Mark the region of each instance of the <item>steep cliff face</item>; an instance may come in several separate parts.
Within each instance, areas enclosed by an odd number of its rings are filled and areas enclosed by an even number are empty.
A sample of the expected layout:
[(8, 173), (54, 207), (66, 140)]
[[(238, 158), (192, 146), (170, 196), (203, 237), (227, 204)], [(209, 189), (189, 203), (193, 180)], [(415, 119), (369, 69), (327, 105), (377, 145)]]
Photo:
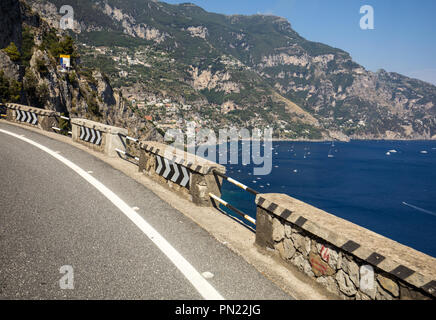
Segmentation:
[[(161, 140), (162, 138), (155, 128), (142, 117), (134, 111), (120, 95), (112, 89), (108, 78), (98, 70), (82, 68), (78, 62), (80, 61), (73, 39), (59, 29), (53, 28), (24, 2), (12, 1), (9, 8), (2, 2), (2, 9), (14, 9), (14, 19), (9, 19), (9, 34), (3, 36), (4, 43), (14, 42), (19, 49), (20, 58), (12, 61), (4, 49), (0, 54), (0, 71), (5, 82), (10, 82), (8, 95), (0, 98), (11, 101), (12, 84), (19, 85), (18, 96), (14, 100), (21, 103), (52, 110), (76, 117), (83, 117), (113, 125), (129, 128), (132, 135), (155, 140)], [(59, 65), (59, 54), (69, 54), (72, 58), (72, 68), (67, 72), (62, 72)], [(3, 91), (0, 95), (5, 95)]]

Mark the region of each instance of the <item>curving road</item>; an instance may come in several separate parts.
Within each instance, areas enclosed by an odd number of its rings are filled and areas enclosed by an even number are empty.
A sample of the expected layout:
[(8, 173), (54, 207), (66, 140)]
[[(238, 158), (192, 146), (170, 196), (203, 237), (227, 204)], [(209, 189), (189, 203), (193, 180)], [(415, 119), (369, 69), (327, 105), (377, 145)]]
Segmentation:
[[(206, 296), (198, 290), (199, 286), (209, 286), (225, 299), (292, 299), (232, 251), (217, 241), (192, 221), (174, 209), (140, 184), (87, 153), (72, 146), (33, 132), (0, 121), (0, 299), (202, 299)], [(131, 207), (136, 207), (137, 216), (153, 227), (171, 247), (193, 267), (190, 277), (181, 272), (180, 259), (172, 260), (138, 226), (109, 199), (75, 171), (43, 150), (4, 131), (24, 137), (55, 152), (90, 174)], [(64, 265), (72, 266), (74, 289), (61, 289), (59, 281), (63, 276), (59, 270)], [(211, 272), (214, 277), (195, 282), (195, 273)]]

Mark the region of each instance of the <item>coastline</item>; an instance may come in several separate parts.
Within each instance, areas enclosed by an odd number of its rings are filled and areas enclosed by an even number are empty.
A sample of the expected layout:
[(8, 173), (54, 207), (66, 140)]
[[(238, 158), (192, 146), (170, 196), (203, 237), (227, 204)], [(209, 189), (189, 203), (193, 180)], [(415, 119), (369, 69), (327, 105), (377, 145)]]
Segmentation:
[[(425, 138), (418, 139), (414, 139), (400, 138), (396, 139), (392, 138), (350, 138), (349, 140), (333, 139), (300, 139), (302, 138), (294, 139), (273, 138), (271, 139), (267, 139), (274, 142), (309, 142), (313, 143), (322, 142), (344, 142), (348, 143), (352, 141), (400, 141), (404, 142), (409, 141), (435, 141), (436, 143), (436, 139), (423, 139)], [(238, 141), (265, 141), (262, 139), (238, 139)], [(228, 140), (231, 141), (235, 141), (233, 140)]]
[[(436, 142), (436, 139), (352, 139), (348, 140), (328, 139), (286, 139), (272, 138), (267, 141), (276, 142), (296, 142), (319, 143), (325, 143), (338, 142), (349, 143), (355, 141), (380, 142), (390, 142), (388, 141), (395, 142)], [(260, 139), (230, 139), (226, 142), (242, 141), (240, 142), (250, 141), (248, 142), (257, 141), (263, 142), (266, 140)], [(200, 145), (207, 146), (212, 144), (202, 143), (200, 143), (195, 146), (196, 148)], [(190, 147), (194, 147), (190, 144), (186, 144), (185, 147), (189, 148)], [(217, 142), (215, 145), (218, 146), (224, 142)], [(172, 144), (168, 144), (169, 146)]]

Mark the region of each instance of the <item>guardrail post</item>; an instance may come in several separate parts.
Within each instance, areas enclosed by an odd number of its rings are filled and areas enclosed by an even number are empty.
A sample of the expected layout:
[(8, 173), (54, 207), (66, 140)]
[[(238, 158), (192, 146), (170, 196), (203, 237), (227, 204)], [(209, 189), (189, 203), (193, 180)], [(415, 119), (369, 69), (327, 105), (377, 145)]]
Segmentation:
[(221, 188), (223, 179), (214, 175), (212, 171), (206, 171), (203, 173), (199, 173), (194, 171), (192, 174), (192, 184), (190, 192), (192, 197), (192, 201), (197, 205), (202, 206), (215, 206), (215, 202), (209, 195), (209, 193), (216, 194), (219, 198), (221, 195)]
[(72, 131), (72, 137), (73, 141), (87, 146), (92, 149), (106, 154), (111, 157), (118, 157), (119, 155), (116, 149), (126, 152), (126, 141), (127, 129), (106, 125), (86, 119), (73, 118), (71, 119)]
[(14, 119), (14, 113), (13, 109), (7, 108), (6, 112), (7, 118), (6, 116), (6, 120), (11, 121), (15, 120)]
[(46, 131), (53, 132), (52, 127), (58, 125), (58, 121), (56, 117), (56, 111), (42, 109), (13, 103), (6, 103), (7, 111), (7, 115), (6, 120), (13, 121), (25, 125), (36, 127)]
[(175, 149), (167, 145), (157, 142), (147, 141), (140, 143), (139, 170), (151, 178), (199, 206), (215, 206), (214, 201), (210, 199), (209, 192), (219, 196), (221, 195), (222, 178), (214, 175), (213, 171), (216, 170), (225, 174), (225, 167), (216, 163), (183, 151)]

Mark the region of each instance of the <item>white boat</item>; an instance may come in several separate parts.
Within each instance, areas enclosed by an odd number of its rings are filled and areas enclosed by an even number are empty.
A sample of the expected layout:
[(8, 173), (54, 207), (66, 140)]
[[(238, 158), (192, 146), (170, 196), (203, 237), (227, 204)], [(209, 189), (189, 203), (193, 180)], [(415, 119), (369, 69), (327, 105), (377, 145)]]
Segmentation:
[(328, 158), (334, 158), (334, 155), (332, 153), (332, 148), (335, 147), (334, 142), (333, 140), (332, 143), (328, 153)]
[(428, 151), (424, 150), (419, 153), (423, 154), (428, 154)]

